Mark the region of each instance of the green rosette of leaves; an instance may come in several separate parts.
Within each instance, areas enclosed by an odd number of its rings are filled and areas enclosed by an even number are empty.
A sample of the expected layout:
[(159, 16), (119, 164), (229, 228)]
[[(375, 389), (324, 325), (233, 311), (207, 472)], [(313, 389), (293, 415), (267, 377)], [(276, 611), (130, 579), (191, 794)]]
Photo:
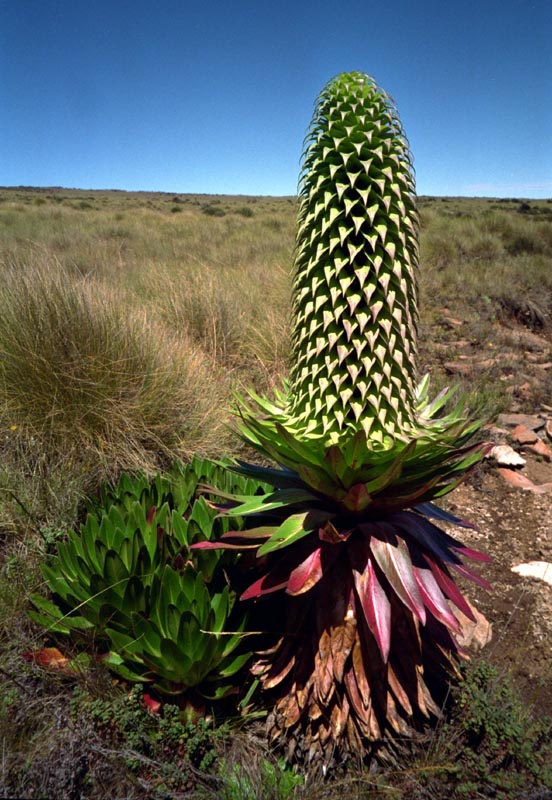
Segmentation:
[(89, 647), (103, 650), (103, 662), (125, 679), (142, 683), (163, 694), (180, 697), (184, 705), (201, 706), (207, 700), (215, 700), (238, 691), (236, 675), (252, 656), (243, 641), (249, 610), (235, 602), (237, 596), (228, 579), (240, 555), (191, 550), (193, 544), (208, 541), (243, 526), (241, 518), (216, 518), (216, 512), (201, 491), (201, 483), (215, 483), (223, 490), (253, 494), (260, 488), (258, 482), (235, 474), (212, 462), (196, 458), (187, 466), (175, 465), (171, 471), (153, 478), (123, 476), (118, 486), (103, 488), (99, 502), (92, 507), (83, 525), (58, 544), (57, 551), (41, 568), (51, 596), (34, 595), (31, 616), (52, 634), (71, 635)]

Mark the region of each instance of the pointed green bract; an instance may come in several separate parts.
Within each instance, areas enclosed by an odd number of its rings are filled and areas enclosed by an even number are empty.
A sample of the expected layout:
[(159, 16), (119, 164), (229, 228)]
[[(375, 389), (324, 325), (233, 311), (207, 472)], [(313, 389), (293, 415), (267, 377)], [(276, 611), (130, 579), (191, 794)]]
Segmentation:
[(292, 353), (289, 381), (274, 403), (252, 394), (250, 403), (240, 401), (241, 436), (268, 457), (285, 464), (289, 449), (302, 449), (302, 459), (307, 460), (311, 441), (327, 446), (346, 443), (359, 431), (371, 450), (399, 451), (412, 439), (447, 441), (451, 445), (478, 426), (466, 416), (462, 402), (445, 416), (437, 417), (454, 392), (445, 392), (432, 402), (428, 397), (429, 379), (417, 382), (416, 346), (418, 314), (418, 216), (416, 208), (414, 173), (408, 144), (391, 98), (368, 76), (355, 71), (332, 78), (318, 97), (305, 145), (300, 183), (300, 202), (293, 288)]
[(362, 429), (374, 440), (384, 440), (414, 426), (417, 299), (418, 222), (411, 158), (401, 125), (390, 98), (369, 77), (361, 73), (347, 73), (332, 79), (320, 93), (306, 141), (300, 187), (300, 204), (294, 290), (293, 366), (291, 371), (290, 412), (303, 430), (316, 418), (316, 431), (324, 434)]

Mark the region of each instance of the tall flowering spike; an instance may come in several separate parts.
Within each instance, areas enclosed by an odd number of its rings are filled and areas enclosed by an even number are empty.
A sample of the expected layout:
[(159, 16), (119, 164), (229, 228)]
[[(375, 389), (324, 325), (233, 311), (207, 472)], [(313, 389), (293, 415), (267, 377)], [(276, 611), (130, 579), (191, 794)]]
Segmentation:
[(390, 98), (366, 74), (356, 72), (340, 74), (329, 82), (319, 96), (306, 140), (301, 179), (294, 290), (293, 365), (290, 376), (289, 413), (298, 429), (333, 439), (341, 438), (343, 432), (363, 429), (372, 442), (385, 441), (415, 429), (418, 228), (412, 160), (396, 111)]

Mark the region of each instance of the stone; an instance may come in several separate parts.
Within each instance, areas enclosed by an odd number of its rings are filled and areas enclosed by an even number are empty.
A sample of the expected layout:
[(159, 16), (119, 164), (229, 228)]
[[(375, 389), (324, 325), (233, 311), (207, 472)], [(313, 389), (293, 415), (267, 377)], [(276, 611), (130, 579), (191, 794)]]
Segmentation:
[(518, 424), (513, 430), (510, 435), (512, 439), (520, 445), (531, 444), (537, 441), (538, 437), (535, 431), (523, 424)]
[(459, 645), (464, 648), (478, 649), (479, 650), (486, 646), (492, 639), (492, 626), (483, 614), (468, 601), (471, 611), (475, 619), (475, 622), (458, 609), (454, 608), (454, 613), (461, 627), (461, 634), (456, 634), (456, 639)]
[(450, 312), (446, 309), (442, 309), (444, 315), (440, 322), (442, 326), (447, 328), (452, 329), (460, 327), (464, 325), (464, 321), (450, 316)]
[(544, 494), (552, 491), (552, 483), (547, 483), (539, 485), (534, 484), (528, 477), (514, 470), (500, 467), (497, 470), (500, 475), (509, 483), (516, 488), (520, 488), (538, 494)]
[(472, 371), (472, 364), (468, 361), (455, 361), (453, 362), (446, 362), (443, 366), (446, 372), (449, 374), (469, 375)]
[(511, 568), (513, 572), (523, 577), (530, 577), (541, 580), (552, 586), (552, 563), (541, 561), (532, 561), (517, 565)]
[(552, 420), (547, 420), (545, 426), (545, 431), (546, 433), (548, 438), (552, 441)]
[(526, 463), (525, 459), (520, 455), (509, 445), (497, 445), (492, 447), (486, 457), (495, 460), (500, 466), (511, 467), (523, 467)]
[(552, 459), (552, 452), (548, 446), (540, 439), (538, 439), (533, 443), (527, 445), (526, 448), (536, 455), (543, 458), (545, 461), (550, 462)]
[(532, 351), (547, 351), (550, 347), (549, 343), (546, 338), (530, 332), (528, 331), (516, 330), (518, 331), (511, 331), (509, 337), (512, 343), (522, 347), (527, 350)]
[(537, 431), (543, 428), (545, 424), (545, 419), (538, 415), (530, 415), (519, 413), (512, 413), (508, 414), (498, 414), (498, 424), (510, 428), (514, 428), (519, 425), (523, 425), (532, 430)]

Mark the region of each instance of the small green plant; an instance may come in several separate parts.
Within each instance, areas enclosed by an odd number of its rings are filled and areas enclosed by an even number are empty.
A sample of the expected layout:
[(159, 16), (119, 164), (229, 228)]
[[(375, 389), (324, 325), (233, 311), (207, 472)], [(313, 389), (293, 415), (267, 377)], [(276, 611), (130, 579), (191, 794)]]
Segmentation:
[(304, 777), (287, 766), (283, 762), (263, 760), (259, 763), (260, 768), (253, 776), (239, 764), (235, 764), (228, 770), (223, 763), (220, 770), (221, 784), (216, 794), (222, 800), (292, 800), (304, 784)]
[(85, 635), (109, 649), (106, 663), (127, 680), (144, 682), (164, 694), (187, 695), (189, 702), (201, 702), (192, 698), (219, 699), (234, 690), (233, 678), (251, 656), (241, 648), (246, 619), (245, 607), (235, 607), (235, 592), (229, 587), (227, 574), (236, 558), (221, 558), (212, 552), (192, 552), (191, 545), (227, 533), (231, 527), (241, 527), (241, 521), (215, 517), (215, 512), (197, 492), (199, 481), (215, 482), (231, 491), (254, 493), (260, 486), (252, 480), (234, 477), (218, 465), (196, 458), (186, 468), (176, 464), (171, 473), (157, 476), (151, 483), (141, 476), (134, 480), (124, 475), (117, 488), (104, 490), (102, 500), (105, 506), (96, 505), (80, 529), (58, 544), (56, 554), (41, 568), (53, 599), (33, 595), (36, 610), (30, 615), (52, 633)]
[(226, 215), (226, 211), (217, 203), (213, 203), (202, 207), (202, 211), (205, 215), (213, 217), (223, 217)]
[[(447, 721), (434, 733), (431, 745), (423, 751), (424, 764), (410, 773), (416, 775), (416, 787), (425, 789), (421, 796), (441, 796), (446, 785), (447, 795), (454, 799), (482, 797), (493, 797), (499, 800), (509, 800), (513, 797), (549, 797), (548, 789), (552, 788), (552, 720), (541, 716), (536, 708), (525, 705), (508, 677), (500, 674), (496, 667), (485, 661), (463, 665), (461, 679), (452, 691), (451, 712)], [(405, 771), (402, 785), (406, 788), (409, 778), (409, 771)]]
[[(507, 679), (499, 675), (497, 668), (486, 662), (482, 662), (468, 670), (459, 687), (454, 716), (454, 723), (460, 727), (465, 738), (465, 757), (468, 764), (478, 771), (480, 777), (489, 779), (490, 773), (500, 773), (506, 770), (528, 774), (536, 781), (543, 781), (552, 789), (552, 747), (551, 743), (552, 729), (552, 720), (545, 718), (534, 719), (532, 710), (525, 707)], [(548, 759), (548, 769), (544, 761)]]
[(243, 217), (247, 218), (251, 218), (254, 216), (254, 212), (252, 208), (249, 206), (241, 206), (236, 209), (235, 208), (235, 213), (238, 214)]
[(202, 717), (190, 723), (182, 719), (182, 711), (178, 706), (168, 703), (156, 714), (149, 710), (141, 687), (137, 686), (125, 694), (118, 692), (107, 698), (94, 698), (78, 686), (73, 691), (71, 701), (72, 716), (76, 719), (84, 716), (90, 719), (96, 731), (107, 741), (126, 755), (127, 765), (134, 773), (144, 769), (144, 760), (155, 758), (163, 774), (164, 781), (174, 788), (185, 785), (189, 782), (194, 770), (207, 773), (212, 770), (217, 760), (217, 744), (230, 734), (226, 725), (216, 725)]

